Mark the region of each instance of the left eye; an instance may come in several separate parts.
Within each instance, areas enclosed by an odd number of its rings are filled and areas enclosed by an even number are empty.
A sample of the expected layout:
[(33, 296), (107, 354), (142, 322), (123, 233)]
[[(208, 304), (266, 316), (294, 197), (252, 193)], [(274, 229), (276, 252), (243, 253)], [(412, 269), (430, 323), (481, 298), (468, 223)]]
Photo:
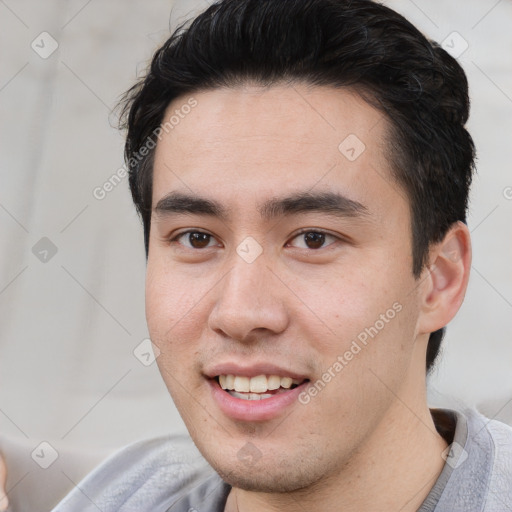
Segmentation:
[(309, 249), (319, 249), (326, 246), (330, 245), (336, 241), (337, 237), (321, 231), (305, 231), (295, 236), (292, 240), (297, 240), (300, 242), (296, 245), (292, 246), (302, 248)]

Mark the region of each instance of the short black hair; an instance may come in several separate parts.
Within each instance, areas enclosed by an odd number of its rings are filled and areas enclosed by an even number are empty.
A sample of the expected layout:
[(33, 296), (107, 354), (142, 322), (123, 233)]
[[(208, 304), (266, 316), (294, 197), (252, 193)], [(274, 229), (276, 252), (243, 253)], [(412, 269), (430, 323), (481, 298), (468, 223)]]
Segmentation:
[[(155, 54), (146, 75), (126, 93), (122, 103), (121, 126), (127, 129), (125, 154), (132, 197), (143, 222), (145, 247), (148, 256), (151, 215), (152, 179), (155, 137), (169, 103), (178, 97), (200, 91), (250, 84), (266, 86), (298, 83), (349, 88), (386, 115), (389, 126), (387, 154), (394, 178), (409, 198), (411, 215), (413, 274), (417, 279), (427, 263), (430, 245), (440, 241), (456, 221), (466, 222), (469, 190), (473, 174), (475, 153), (473, 141), (465, 126), (469, 113), (468, 82), (461, 65), (435, 42), (429, 40), (401, 15), (383, 5), (367, 0), (223, 0), (213, 4), (197, 17), (182, 24)], [(445, 328), (430, 334), (426, 363), (427, 373), (431, 370), (438, 354)]]

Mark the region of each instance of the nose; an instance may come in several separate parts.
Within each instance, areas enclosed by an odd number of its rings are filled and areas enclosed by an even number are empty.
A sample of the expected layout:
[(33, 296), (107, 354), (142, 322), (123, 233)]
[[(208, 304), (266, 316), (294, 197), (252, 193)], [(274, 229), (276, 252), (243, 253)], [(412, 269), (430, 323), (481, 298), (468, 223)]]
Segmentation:
[(215, 304), (211, 311), (209, 318), (209, 327), (219, 334), (241, 342), (248, 342), (266, 335), (279, 333), (285, 330), (289, 322), (282, 286), (277, 278), (268, 266), (263, 254), (251, 263), (247, 263), (235, 253), (231, 269), (216, 289), (217, 295)]

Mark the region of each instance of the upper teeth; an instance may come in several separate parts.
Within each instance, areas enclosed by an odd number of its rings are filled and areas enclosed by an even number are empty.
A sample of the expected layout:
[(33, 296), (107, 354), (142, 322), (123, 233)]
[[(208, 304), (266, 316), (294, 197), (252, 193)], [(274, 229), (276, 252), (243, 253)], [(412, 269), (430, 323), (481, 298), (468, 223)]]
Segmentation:
[(229, 374), (231, 375), (219, 375), (219, 382), (222, 389), (233, 390), (241, 392), (263, 393), (269, 390), (275, 390), (280, 388), (280, 387), (288, 389), (294, 384), (298, 385), (302, 381), (288, 377), (282, 377), (275, 375), (259, 375), (251, 378), (243, 376), (237, 376)]

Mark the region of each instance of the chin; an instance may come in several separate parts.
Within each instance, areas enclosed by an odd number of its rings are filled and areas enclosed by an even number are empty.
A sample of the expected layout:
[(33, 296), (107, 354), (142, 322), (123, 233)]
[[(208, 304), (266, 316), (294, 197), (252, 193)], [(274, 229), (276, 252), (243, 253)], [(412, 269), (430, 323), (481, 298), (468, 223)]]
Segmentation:
[(265, 467), (261, 469), (251, 468), (238, 468), (234, 470), (221, 472), (220, 467), (217, 471), (225, 482), (234, 487), (247, 491), (265, 493), (288, 493), (301, 490), (310, 486), (315, 483), (311, 479), (311, 475), (298, 475), (283, 471), (279, 472), (274, 468)]
[(292, 457), (277, 456), (268, 458), (263, 456), (257, 460), (248, 458), (241, 462), (236, 455), (232, 460), (226, 460), (226, 454), (222, 453), (218, 458), (207, 457), (211, 466), (215, 469), (224, 481), (233, 487), (253, 492), (270, 493), (288, 493), (305, 489), (311, 486), (325, 478), (326, 465), (322, 463), (319, 459), (307, 461), (297, 453)]

